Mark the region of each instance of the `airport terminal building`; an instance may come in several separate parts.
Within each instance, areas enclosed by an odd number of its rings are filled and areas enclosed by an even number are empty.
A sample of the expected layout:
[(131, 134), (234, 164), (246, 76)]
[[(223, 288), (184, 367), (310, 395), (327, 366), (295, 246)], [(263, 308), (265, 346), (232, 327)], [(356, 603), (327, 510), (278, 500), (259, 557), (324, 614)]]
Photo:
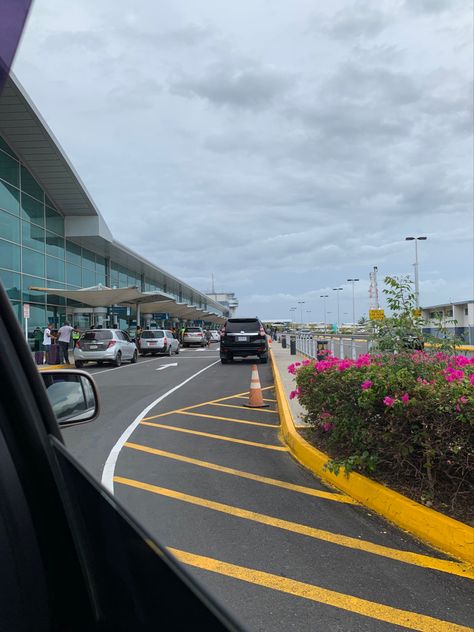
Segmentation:
[(185, 322), (218, 325), (228, 316), (228, 308), (160, 268), (115, 240), (106, 223), (59, 144), (16, 79), (9, 77), (0, 98), (0, 278), (7, 291), (18, 318), (31, 340), (34, 329), (43, 328), (49, 321), (58, 325), (67, 320), (84, 328), (92, 325), (115, 326), (124, 329), (135, 326), (139, 320), (143, 326), (170, 326)]

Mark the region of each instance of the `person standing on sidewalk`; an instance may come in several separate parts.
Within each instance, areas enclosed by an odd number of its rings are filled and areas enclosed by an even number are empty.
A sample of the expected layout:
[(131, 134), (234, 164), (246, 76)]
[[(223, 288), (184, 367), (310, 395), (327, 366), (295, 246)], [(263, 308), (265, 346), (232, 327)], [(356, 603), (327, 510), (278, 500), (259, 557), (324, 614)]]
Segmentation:
[(54, 339), (54, 337), (52, 333), (53, 323), (48, 323), (47, 327), (43, 330), (43, 349), (45, 353), (44, 363), (48, 362), (48, 354), (51, 349), (51, 345)]
[(71, 337), (71, 332), (73, 331), (73, 327), (66, 321), (63, 325), (58, 331), (59, 356), (59, 360), (60, 364), (64, 363), (69, 364), (68, 350), (69, 348)]

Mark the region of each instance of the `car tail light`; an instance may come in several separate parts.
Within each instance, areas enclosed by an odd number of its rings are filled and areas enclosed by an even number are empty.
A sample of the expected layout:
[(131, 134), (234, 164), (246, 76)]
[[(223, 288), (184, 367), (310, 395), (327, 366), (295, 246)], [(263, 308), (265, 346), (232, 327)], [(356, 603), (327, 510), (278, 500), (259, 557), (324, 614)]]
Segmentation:
[(81, 346), (80, 341), (77, 341), (75, 346), (77, 347), (75, 348), (81, 348)]
[(220, 332), (219, 331), (221, 337), (223, 337), (225, 334), (225, 329), (221, 329)]
[(165, 347), (166, 346), (167, 346), (168, 343), (167, 338), (164, 338), (163, 342)]
[(109, 348), (113, 347), (116, 343), (116, 341), (115, 340), (111, 340), (111, 342), (110, 340), (107, 346), (107, 348)]
[(202, 337), (204, 335), (201, 333), (197, 333), (198, 338), (199, 337)]

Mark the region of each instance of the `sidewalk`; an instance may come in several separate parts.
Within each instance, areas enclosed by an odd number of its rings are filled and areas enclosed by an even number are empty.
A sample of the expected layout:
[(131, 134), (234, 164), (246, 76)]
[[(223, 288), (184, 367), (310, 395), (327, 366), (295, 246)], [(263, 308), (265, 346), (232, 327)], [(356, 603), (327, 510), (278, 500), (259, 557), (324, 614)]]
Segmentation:
[(283, 349), (280, 342), (272, 341), (272, 353), (280, 374), (282, 382), (295, 425), (297, 427), (307, 427), (307, 425), (302, 419), (306, 412), (299, 402), (297, 398), (290, 400), (289, 397), (290, 392), (296, 388), (294, 376), (287, 371), (287, 366), (296, 361), (302, 362), (306, 357), (297, 351), (296, 355), (290, 355), (290, 348)]

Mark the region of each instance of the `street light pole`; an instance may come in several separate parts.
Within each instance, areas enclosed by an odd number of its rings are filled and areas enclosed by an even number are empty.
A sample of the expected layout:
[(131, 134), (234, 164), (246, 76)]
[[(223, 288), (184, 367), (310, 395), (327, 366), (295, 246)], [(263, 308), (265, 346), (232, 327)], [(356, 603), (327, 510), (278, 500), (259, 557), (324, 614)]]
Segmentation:
[(346, 281), (351, 282), (352, 286), (352, 299), (353, 329), (353, 334), (355, 331), (355, 282), (357, 282), (360, 280), (357, 278), (351, 278)]
[(323, 298), (324, 312), (324, 331), (326, 334), (327, 323), (326, 304), (326, 299), (327, 299), (329, 295), (320, 295), (320, 298)]
[(340, 308), (339, 295), (339, 291), (341, 291), (344, 289), (341, 287), (337, 287), (339, 288), (333, 288), (333, 291), (337, 291), (337, 313), (338, 331), (340, 328)]
[(427, 240), (427, 236), (422, 236), (418, 237), (405, 237), (405, 241), (415, 241), (415, 262), (414, 266), (415, 270), (415, 296), (416, 308), (419, 309), (419, 271), (418, 252), (418, 248), (417, 243), (420, 239), (421, 241)]
[(301, 325), (303, 324), (302, 307), (302, 305), (306, 302), (304, 301), (297, 301), (298, 305), (300, 305), (300, 321)]

